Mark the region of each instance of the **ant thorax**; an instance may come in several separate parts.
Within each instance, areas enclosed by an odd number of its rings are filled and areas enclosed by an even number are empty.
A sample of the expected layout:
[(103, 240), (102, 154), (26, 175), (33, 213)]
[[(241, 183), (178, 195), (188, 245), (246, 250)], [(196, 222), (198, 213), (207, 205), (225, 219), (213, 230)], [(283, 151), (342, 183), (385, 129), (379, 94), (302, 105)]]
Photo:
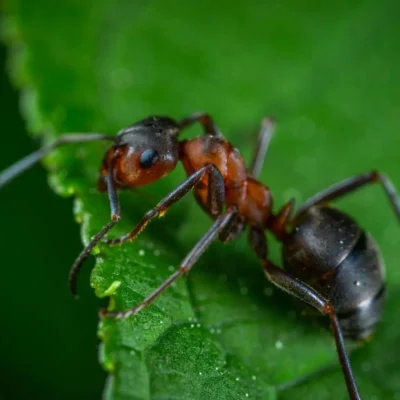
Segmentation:
[[(211, 163), (215, 165), (221, 173), (225, 187), (225, 203), (228, 207), (232, 205), (237, 205), (239, 213), (243, 216), (246, 222), (264, 227), (266, 226), (270, 213), (272, 198), (269, 188), (252, 178), (248, 173), (245, 162), (240, 152), (229, 142), (222, 136), (203, 135), (193, 139), (181, 142), (179, 149), (179, 155), (187, 175), (189, 175), (198, 170), (206, 164)], [(200, 205), (207, 210), (207, 203), (209, 187), (209, 176), (205, 175), (200, 184), (195, 187), (195, 196)]]

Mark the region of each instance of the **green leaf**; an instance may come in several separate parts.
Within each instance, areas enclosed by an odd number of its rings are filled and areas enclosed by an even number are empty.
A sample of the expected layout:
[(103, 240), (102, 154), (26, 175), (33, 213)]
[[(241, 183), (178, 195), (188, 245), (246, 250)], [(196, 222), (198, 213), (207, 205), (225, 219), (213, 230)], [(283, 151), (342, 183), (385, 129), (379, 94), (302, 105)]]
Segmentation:
[[(166, 114), (178, 118), (199, 110), (209, 111), (230, 140), (249, 158), (252, 140), (263, 115), (273, 115), (280, 121), (261, 180), (273, 188), (277, 206), (294, 196), (299, 203), (327, 185), (354, 174), (376, 168), (386, 171), (400, 188), (398, 162), (400, 89), (398, 39), (400, 31), (394, 2), (304, 3), (301, 8), (297, 2), (243, 2), (131, 1), (125, 0), (86, 2), (76, 0), (54, 1), (9, 0), (5, 32), (11, 50), (10, 70), (21, 89), (26, 119), (32, 132), (41, 133), (47, 142), (65, 131), (93, 131), (112, 133), (149, 114)], [(329, 332), (318, 319), (302, 317), (299, 303), (273, 288), (265, 278), (244, 238), (231, 245), (214, 244), (194, 269), (187, 281), (181, 280), (140, 316), (116, 322), (107, 320), (100, 324), (99, 335), (103, 343), (100, 356), (103, 367), (111, 373), (105, 389), (107, 399), (310, 399), (347, 398), (340, 370), (284, 391), (281, 386), (337, 361)], [(100, 246), (91, 283), (99, 297), (112, 294), (112, 306), (120, 310), (137, 303), (169, 275), (211, 224), (190, 197), (173, 208), (163, 220), (153, 222), (135, 243), (111, 248)], [(382, 193), (378, 187), (366, 189), (340, 203), (344, 209), (355, 215), (380, 244), (388, 267), (388, 305), (375, 339), (356, 353), (353, 362), (363, 399), (394, 399), (400, 392), (395, 354), (400, 334), (395, 322), (399, 318), (400, 274), (396, 268), (400, 231)], [(110, 219), (107, 197), (95, 191), (97, 173), (106, 145), (88, 144), (58, 150), (46, 160), (54, 189), (64, 196), (76, 194), (76, 218), (81, 223), (84, 244)], [(121, 194), (123, 219), (112, 234), (118, 236), (130, 230), (146, 210), (185, 178), (181, 168), (152, 187)], [(272, 259), (280, 261), (278, 245), (271, 242)]]

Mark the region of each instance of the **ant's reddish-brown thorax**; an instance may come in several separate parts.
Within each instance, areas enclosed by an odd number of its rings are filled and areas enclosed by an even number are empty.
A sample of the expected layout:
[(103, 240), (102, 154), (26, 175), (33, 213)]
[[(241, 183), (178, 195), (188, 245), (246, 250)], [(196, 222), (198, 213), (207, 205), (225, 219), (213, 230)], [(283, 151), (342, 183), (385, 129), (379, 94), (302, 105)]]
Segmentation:
[[(235, 148), (224, 138), (219, 136), (204, 135), (193, 139), (181, 142), (180, 141), (179, 156), (187, 175), (190, 175), (208, 163), (214, 164), (220, 171), (224, 180), (226, 201), (226, 206), (236, 205), (240, 214), (245, 218), (245, 222), (251, 225), (255, 225), (266, 227), (268, 220), (271, 215), (272, 197), (270, 189), (248, 175), (247, 169), (244, 160), (239, 151)], [(205, 175), (200, 184), (195, 187), (195, 195), (197, 200), (203, 208), (207, 211), (208, 184), (208, 175)]]

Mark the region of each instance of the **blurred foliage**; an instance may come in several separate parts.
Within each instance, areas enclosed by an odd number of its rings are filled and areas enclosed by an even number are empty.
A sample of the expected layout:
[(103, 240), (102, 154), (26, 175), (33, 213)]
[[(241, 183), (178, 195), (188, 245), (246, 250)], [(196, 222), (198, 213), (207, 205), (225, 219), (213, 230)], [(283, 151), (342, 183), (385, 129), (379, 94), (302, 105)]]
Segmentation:
[[(178, 118), (201, 109), (212, 113), (225, 134), (248, 158), (260, 119), (265, 115), (274, 115), (280, 123), (261, 179), (273, 188), (278, 206), (293, 196), (299, 202), (327, 185), (354, 174), (376, 168), (386, 171), (400, 187), (398, 164), (399, 88), (397, 39), (399, 35), (397, 2), (347, 1), (333, 3), (261, 2), (176, 2), (88, 1), (68, 0), (57, 4), (48, 0), (8, 0), (9, 14), (6, 32), (12, 56), (9, 63), (15, 81), (23, 90), (25, 115), (30, 131), (44, 133), (47, 141), (64, 131), (89, 131), (114, 132), (148, 114), (167, 114)], [(337, 361), (329, 331), (320, 327), (316, 319), (301, 317), (298, 303), (269, 285), (244, 239), (230, 245), (215, 244), (203, 257), (186, 282), (182, 281), (136, 318), (116, 322), (106, 321), (99, 327), (104, 346), (100, 356), (104, 367), (111, 372), (106, 391), (108, 398), (121, 399), (269, 398), (292, 399), (342, 399), (347, 398), (340, 370), (284, 391), (279, 386)], [(167, 277), (210, 224), (190, 197), (174, 207), (164, 220), (153, 223), (135, 244), (112, 248), (101, 247), (91, 281), (99, 296), (116, 280), (123, 282), (111, 299), (117, 309), (134, 305)], [(344, 209), (354, 214), (379, 242), (388, 266), (389, 297), (386, 312), (374, 341), (355, 353), (352, 362), (364, 399), (394, 399), (400, 392), (393, 352), (399, 338), (398, 326), (400, 274), (396, 268), (400, 231), (380, 188), (369, 188), (339, 203)], [(96, 175), (105, 144), (68, 147), (48, 158), (46, 165), (52, 170), (51, 184), (61, 195), (77, 194), (75, 213), (82, 226), (84, 243), (109, 219), (107, 198), (95, 191)], [(185, 177), (181, 168), (152, 187), (121, 194), (123, 218), (113, 235), (125, 234), (145, 211)], [(272, 257), (279, 263), (279, 247), (273, 242)], [(67, 240), (62, 225), (54, 230)], [(24, 274), (30, 263), (18, 264)], [(63, 255), (58, 262), (64, 266), (68, 261)], [(57, 293), (47, 299), (56, 304)], [(60, 240), (49, 239), (52, 246)], [(83, 276), (80, 287), (87, 285)], [(67, 351), (60, 345), (60, 355)]]
[[(78, 302), (73, 300), (67, 289), (68, 264), (81, 248), (77, 227), (72, 220), (71, 201), (62, 200), (51, 192), (46, 182), (44, 169), (35, 168), (2, 190), (0, 196), (1, 222), (0, 239), (2, 252), (0, 290), (0, 298), (3, 306), (0, 339), (2, 346), (0, 365), (2, 373), (2, 397), (8, 399), (28, 400), (39, 399), (99, 399), (104, 385), (104, 374), (96, 361), (98, 346), (94, 327), (96, 323), (98, 304), (89, 288), (82, 288), (82, 299)], [(17, 110), (19, 105), (16, 91), (11, 86), (4, 69), (5, 49), (0, 45), (1, 81), (0, 118), (2, 122), (2, 137), (0, 171), (41, 144), (35, 143), (27, 136), (24, 124)]]

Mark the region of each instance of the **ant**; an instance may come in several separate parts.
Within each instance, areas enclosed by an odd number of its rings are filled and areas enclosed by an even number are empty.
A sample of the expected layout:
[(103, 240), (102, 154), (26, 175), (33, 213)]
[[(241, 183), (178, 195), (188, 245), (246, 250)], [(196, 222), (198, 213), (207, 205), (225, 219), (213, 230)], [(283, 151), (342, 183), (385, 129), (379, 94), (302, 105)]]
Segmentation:
[[(290, 200), (275, 214), (272, 209), (273, 202), (271, 190), (257, 180), (274, 130), (274, 121), (270, 119), (263, 120), (254, 157), (248, 170), (241, 155), (221, 133), (208, 113), (197, 113), (178, 121), (162, 116), (151, 116), (120, 131), (116, 137), (98, 134), (67, 134), (16, 163), (0, 174), (0, 188), (58, 147), (67, 144), (103, 140), (114, 142), (103, 159), (98, 182), (98, 190), (108, 193), (111, 209), (111, 220), (92, 239), (73, 264), (69, 278), (69, 288), (76, 295), (76, 279), (82, 264), (97, 243), (118, 244), (134, 240), (152, 219), (163, 216), (171, 206), (193, 189), (196, 200), (214, 221), (211, 227), (186, 256), (176, 271), (145, 299), (139, 304), (125, 311), (101, 311), (101, 315), (119, 319), (134, 315), (150, 304), (179, 277), (187, 273), (215, 239), (227, 242), (239, 236), (249, 226), (249, 242), (262, 264), (266, 276), (273, 284), (310, 305), (329, 318), (340, 362), (350, 399), (360, 399), (343, 338), (363, 339), (371, 335), (384, 307), (385, 289), (384, 266), (377, 246), (372, 238), (352, 218), (336, 208), (329, 207), (328, 203), (371, 183), (380, 182), (398, 218), (400, 219), (400, 201), (390, 180), (380, 172), (373, 171), (346, 179), (313, 196), (302, 205), (293, 216), (294, 200)], [(117, 190), (150, 184), (169, 174), (176, 166), (181, 160), (188, 178), (145, 214), (133, 230), (120, 238), (108, 239), (103, 238), (121, 218)], [(279, 268), (268, 259), (268, 249), (265, 233), (268, 229), (283, 245), (283, 262), (285, 269)], [(179, 140), (179, 133), (195, 123), (201, 123), (205, 134), (190, 140)]]

